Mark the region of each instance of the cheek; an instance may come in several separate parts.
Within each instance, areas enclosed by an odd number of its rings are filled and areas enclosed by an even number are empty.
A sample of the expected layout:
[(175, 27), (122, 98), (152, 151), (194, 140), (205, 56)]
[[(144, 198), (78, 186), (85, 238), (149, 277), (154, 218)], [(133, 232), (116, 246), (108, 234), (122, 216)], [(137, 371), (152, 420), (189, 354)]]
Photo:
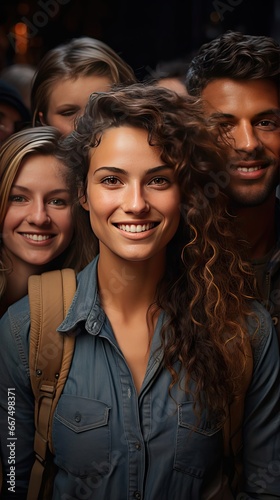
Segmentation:
[(87, 209), (89, 213), (90, 223), (92, 230), (97, 238), (101, 240), (105, 229), (112, 214), (118, 206), (118, 201), (117, 203), (115, 199), (110, 192), (102, 193), (101, 196), (98, 192), (94, 193), (89, 190), (87, 193)]
[(48, 113), (47, 118), (47, 124), (51, 126), (56, 127), (63, 135), (67, 135), (72, 132), (74, 126), (73, 125), (73, 120), (70, 120), (62, 116), (56, 115), (54, 115), (50, 113)]
[(279, 133), (275, 134), (266, 132), (259, 131), (258, 136), (259, 139), (265, 148), (266, 148), (275, 154), (279, 155), (280, 151), (280, 135)]
[(178, 228), (181, 218), (179, 207), (177, 210), (170, 214), (170, 225), (172, 228), (172, 232), (175, 234)]
[(175, 193), (173, 198), (170, 204), (170, 213), (171, 217), (173, 220), (173, 225), (176, 226), (176, 231), (178, 227), (180, 222), (182, 211), (183, 206), (182, 208), (181, 196), (178, 188), (178, 191)]
[(275, 156), (280, 157), (280, 136), (278, 137), (274, 137), (271, 141), (267, 142), (267, 144), (266, 146)]
[(171, 217), (174, 216), (175, 218), (180, 217), (181, 196), (180, 195), (179, 189), (175, 191), (174, 191), (167, 197), (165, 197), (163, 205), (163, 214), (164, 212)]
[(96, 216), (104, 218), (103, 219), (109, 216), (119, 207), (123, 200), (123, 195), (121, 190), (118, 195), (117, 191), (103, 190), (102, 191), (91, 189), (87, 189), (87, 201), (88, 209), (92, 217)]
[(20, 223), (24, 217), (23, 216), (23, 210), (20, 214), (20, 210), (16, 210), (8, 209), (7, 213), (6, 213), (4, 221), (2, 225), (2, 232), (1, 230), (2, 236), (3, 241), (5, 237), (6, 233), (11, 230), (15, 229)]

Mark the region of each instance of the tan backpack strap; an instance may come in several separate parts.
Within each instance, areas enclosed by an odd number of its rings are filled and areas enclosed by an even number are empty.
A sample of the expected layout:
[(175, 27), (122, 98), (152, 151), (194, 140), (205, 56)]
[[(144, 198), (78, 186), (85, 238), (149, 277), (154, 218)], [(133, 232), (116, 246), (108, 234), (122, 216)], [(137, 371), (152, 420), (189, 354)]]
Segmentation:
[(72, 301), (76, 288), (76, 281), (75, 272), (71, 269), (65, 269), (48, 272), (37, 276), (30, 276), (28, 284), (28, 288), (30, 307), (30, 350), (29, 355), (30, 379), (35, 401), (35, 436), (34, 441), (35, 461), (31, 473), (27, 500), (34, 500), (38, 498), (44, 472), (48, 450), (48, 440), (51, 433), (51, 423), (54, 410), (54, 405), (57, 401), (63, 388), (71, 363), (74, 348), (75, 336), (62, 336), (55, 330), (63, 320)]

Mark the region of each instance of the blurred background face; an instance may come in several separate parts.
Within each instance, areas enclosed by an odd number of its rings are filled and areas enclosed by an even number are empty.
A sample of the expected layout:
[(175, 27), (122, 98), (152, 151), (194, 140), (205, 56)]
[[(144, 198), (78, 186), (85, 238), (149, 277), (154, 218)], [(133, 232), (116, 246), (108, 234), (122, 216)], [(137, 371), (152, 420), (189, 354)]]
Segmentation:
[(47, 114), (44, 118), (41, 112), (39, 114), (42, 124), (52, 125), (59, 129), (63, 135), (69, 134), (74, 128), (75, 119), (82, 114), (87, 103), (89, 95), (93, 92), (106, 91), (111, 87), (112, 83), (109, 77), (94, 75), (92, 76), (84, 76), (73, 79), (66, 79), (59, 81), (54, 84), (50, 94)]
[(188, 94), (186, 87), (183, 82), (181, 82), (179, 78), (171, 77), (169, 78), (163, 78), (157, 81), (156, 84), (157, 86), (169, 89), (175, 92), (180, 95), (187, 96)]
[(20, 123), (22, 119), (20, 113), (16, 109), (9, 105), (4, 103), (0, 103), (0, 144), (11, 135), (16, 131), (17, 123)]
[(70, 244), (73, 234), (73, 225), (71, 207), (71, 196), (65, 180), (62, 173), (65, 166), (52, 156), (32, 155), (24, 160), (15, 179), (10, 192), (8, 207), (2, 229), (2, 241), (4, 253), (12, 263), (13, 270), (15, 271), (23, 266), (39, 266), (44, 265), (60, 255)]

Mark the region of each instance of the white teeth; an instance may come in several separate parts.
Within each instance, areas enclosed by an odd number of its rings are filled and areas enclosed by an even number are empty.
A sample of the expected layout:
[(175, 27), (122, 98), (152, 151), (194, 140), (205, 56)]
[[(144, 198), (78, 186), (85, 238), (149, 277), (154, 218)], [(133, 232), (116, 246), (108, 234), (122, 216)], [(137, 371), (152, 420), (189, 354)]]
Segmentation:
[(260, 169), (260, 167), (248, 167), (250, 168), (244, 167), (238, 167), (237, 170), (243, 172), (251, 172), (256, 171)]
[(138, 233), (146, 231), (153, 228), (154, 227), (154, 223), (151, 223), (147, 224), (142, 224), (144, 225), (139, 224), (135, 225), (135, 224), (128, 225), (126, 224), (122, 224), (118, 225), (118, 228), (124, 231), (134, 233)]
[(34, 241), (44, 241), (50, 239), (51, 237), (50, 235), (46, 235), (34, 234), (23, 233), (23, 236)]

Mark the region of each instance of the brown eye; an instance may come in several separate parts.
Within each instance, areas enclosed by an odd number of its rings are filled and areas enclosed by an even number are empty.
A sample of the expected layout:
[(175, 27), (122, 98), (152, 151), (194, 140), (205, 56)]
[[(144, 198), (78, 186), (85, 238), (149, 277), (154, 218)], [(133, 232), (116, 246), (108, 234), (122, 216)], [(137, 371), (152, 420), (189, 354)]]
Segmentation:
[(112, 185), (116, 185), (120, 182), (118, 178), (114, 176), (109, 176), (102, 180), (102, 183), (105, 184)]
[(149, 185), (153, 185), (161, 187), (165, 186), (170, 184), (170, 180), (164, 177), (154, 177), (149, 183)]

